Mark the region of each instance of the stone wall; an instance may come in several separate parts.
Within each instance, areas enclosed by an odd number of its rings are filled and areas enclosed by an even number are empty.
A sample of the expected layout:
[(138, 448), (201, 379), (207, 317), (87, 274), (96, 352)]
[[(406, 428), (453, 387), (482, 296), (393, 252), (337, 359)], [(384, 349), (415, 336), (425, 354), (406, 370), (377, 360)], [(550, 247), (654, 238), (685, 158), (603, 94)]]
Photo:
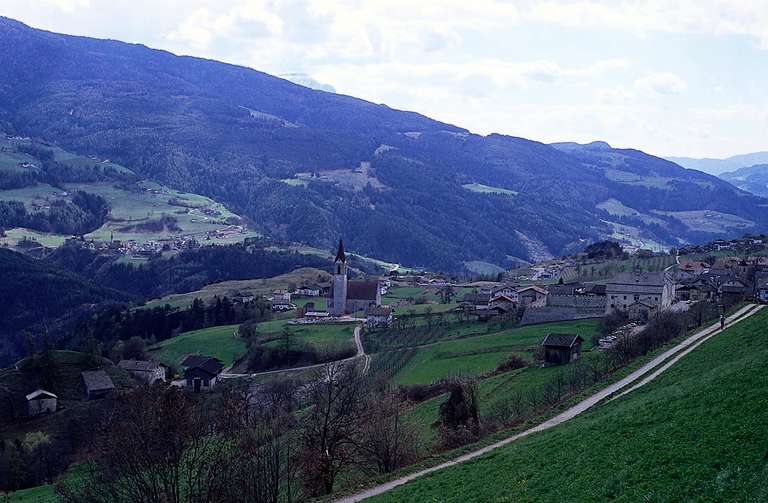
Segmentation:
[(605, 309), (604, 304), (602, 306), (584, 307), (551, 306), (537, 307), (528, 307), (525, 311), (520, 325), (525, 325), (576, 320), (582, 319), (599, 318), (603, 317)]

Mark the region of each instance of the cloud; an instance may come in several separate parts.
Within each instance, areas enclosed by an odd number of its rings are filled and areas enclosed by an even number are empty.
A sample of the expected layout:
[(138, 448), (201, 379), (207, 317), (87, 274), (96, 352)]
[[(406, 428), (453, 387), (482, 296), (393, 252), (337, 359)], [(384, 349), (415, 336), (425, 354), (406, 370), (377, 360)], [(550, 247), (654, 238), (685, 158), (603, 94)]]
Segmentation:
[(673, 95), (680, 94), (686, 90), (687, 86), (687, 82), (682, 78), (674, 73), (665, 72), (663, 73), (651, 73), (644, 76), (635, 81), (635, 88), (642, 93), (660, 95)]

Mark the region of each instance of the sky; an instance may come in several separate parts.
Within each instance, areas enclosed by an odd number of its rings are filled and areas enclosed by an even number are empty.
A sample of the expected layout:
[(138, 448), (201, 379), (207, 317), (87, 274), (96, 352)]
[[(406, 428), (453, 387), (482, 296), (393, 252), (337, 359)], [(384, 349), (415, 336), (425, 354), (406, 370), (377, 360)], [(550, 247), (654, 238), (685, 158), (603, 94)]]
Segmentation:
[(638, 148), (657, 155), (720, 157), (768, 149), (768, 0), (543, 0), (363, 0), (0, 0), (0, 14), (49, 31), (114, 39), (247, 66), (272, 74), (305, 73), (340, 92), (400, 109), (410, 110), (484, 134), (495, 132), (546, 142), (603, 140), (614, 146)]

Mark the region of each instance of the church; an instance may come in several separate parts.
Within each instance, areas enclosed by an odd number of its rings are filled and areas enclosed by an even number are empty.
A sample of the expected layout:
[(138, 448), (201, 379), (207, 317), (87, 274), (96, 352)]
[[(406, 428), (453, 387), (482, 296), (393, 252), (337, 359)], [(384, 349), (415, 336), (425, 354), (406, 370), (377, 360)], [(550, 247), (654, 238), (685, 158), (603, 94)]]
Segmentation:
[(347, 261), (342, 239), (340, 239), (336, 256), (334, 260), (334, 269), (331, 287), (327, 299), (327, 311), (334, 316), (339, 316), (365, 310), (370, 307), (381, 305), (379, 281), (363, 280), (347, 280)]

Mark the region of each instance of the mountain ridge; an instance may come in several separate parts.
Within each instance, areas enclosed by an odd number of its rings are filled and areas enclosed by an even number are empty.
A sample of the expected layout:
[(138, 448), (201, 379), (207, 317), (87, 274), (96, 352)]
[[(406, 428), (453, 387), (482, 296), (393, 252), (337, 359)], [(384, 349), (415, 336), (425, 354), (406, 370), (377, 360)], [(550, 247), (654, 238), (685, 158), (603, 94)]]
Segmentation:
[(478, 259), (507, 268), (515, 259), (567, 253), (581, 249), (585, 243), (609, 236), (635, 246), (662, 247), (768, 227), (768, 211), (763, 201), (713, 177), (637, 150), (612, 148), (606, 143), (553, 145), (500, 134), (481, 136), (453, 125), (352, 97), (309, 89), (249, 68), (150, 49), (140, 45), (44, 32), (7, 19), (0, 19), (0, 64), (9, 70), (0, 76), (0, 126), (12, 132), (54, 141), (78, 153), (95, 153), (120, 162), (141, 174), (178, 189), (201, 193), (223, 202), (235, 212), (249, 217), (263, 233), (328, 248), (340, 235), (362, 253), (405, 264), (449, 270), (462, 269), (464, 263)]

